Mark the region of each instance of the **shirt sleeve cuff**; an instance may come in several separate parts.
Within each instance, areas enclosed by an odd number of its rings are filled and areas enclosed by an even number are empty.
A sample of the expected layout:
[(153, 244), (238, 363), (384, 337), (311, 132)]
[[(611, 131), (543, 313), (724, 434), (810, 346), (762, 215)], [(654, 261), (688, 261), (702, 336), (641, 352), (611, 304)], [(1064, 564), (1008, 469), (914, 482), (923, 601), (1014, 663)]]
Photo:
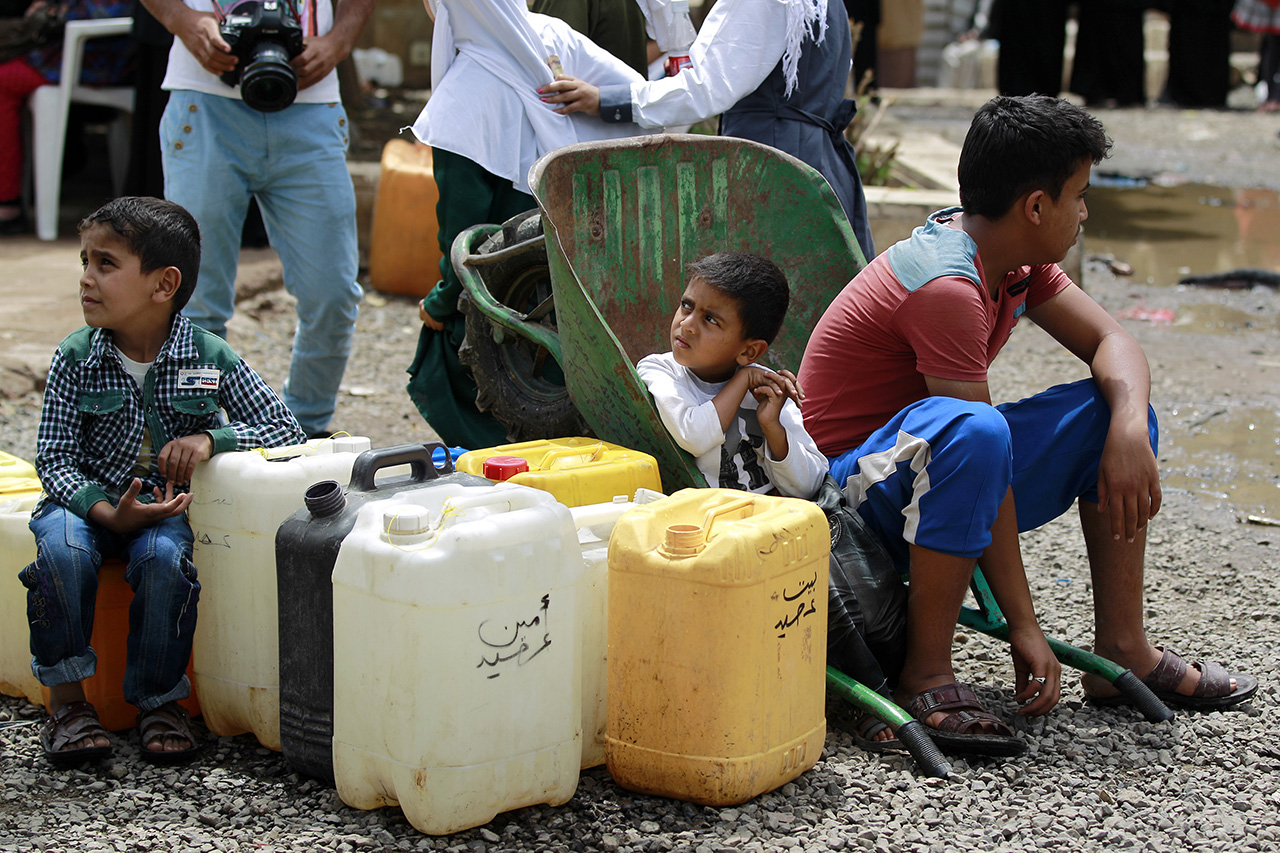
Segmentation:
[(206, 431), (211, 438), (213, 443), (212, 455), (224, 452), (236, 450), (238, 446), (238, 439), (233, 428), (228, 426)]
[(632, 108), (631, 87), (629, 83), (625, 83), (599, 87), (600, 116), (606, 122), (613, 123), (632, 122)]
[(70, 511), (81, 518), (88, 520), (88, 512), (93, 505), (100, 501), (111, 501), (104, 489), (96, 485), (91, 484), (83, 487), (72, 496), (69, 507)]

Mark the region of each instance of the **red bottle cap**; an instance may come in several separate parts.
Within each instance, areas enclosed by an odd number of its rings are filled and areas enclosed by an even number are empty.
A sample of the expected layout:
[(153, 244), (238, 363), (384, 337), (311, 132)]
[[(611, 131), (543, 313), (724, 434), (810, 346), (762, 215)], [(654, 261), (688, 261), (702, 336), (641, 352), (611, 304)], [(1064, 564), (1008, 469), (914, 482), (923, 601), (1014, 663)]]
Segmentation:
[(504, 481), (515, 475), (530, 470), (527, 460), (521, 457), (503, 456), (495, 456), (487, 459), (483, 462), (483, 476), (487, 479), (498, 481)]

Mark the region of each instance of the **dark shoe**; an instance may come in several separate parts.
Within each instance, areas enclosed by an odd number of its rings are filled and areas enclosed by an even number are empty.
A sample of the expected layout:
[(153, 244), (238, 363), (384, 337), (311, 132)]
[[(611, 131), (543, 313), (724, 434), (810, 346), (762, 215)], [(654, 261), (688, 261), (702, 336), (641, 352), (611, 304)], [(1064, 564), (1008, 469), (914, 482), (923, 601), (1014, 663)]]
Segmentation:
[(85, 761), (103, 759), (112, 753), (111, 745), (71, 748), (71, 745), (88, 738), (107, 737), (108, 733), (102, 726), (93, 705), (84, 701), (66, 703), (48, 718), (42, 726), (39, 735), (44, 755), (55, 767), (68, 767)]
[(904, 746), (896, 737), (884, 740), (877, 740), (876, 736), (882, 732), (890, 729), (889, 725), (869, 712), (862, 711), (855, 717), (853, 736), (856, 744), (865, 751), (873, 752), (900, 751), (906, 750)]
[[(188, 725), (189, 716), (186, 710), (176, 702), (171, 701), (153, 710), (138, 713), (138, 726), (141, 756), (145, 761), (155, 764), (173, 764), (186, 762), (200, 749)], [(171, 737), (187, 740), (188, 747), (180, 750), (167, 750), (163, 748), (164, 740)], [(157, 742), (161, 745), (160, 749), (149, 748)]]
[[(1164, 647), (1162, 658), (1153, 670), (1141, 681), (1165, 704), (1173, 707), (1196, 711), (1220, 710), (1241, 704), (1253, 696), (1258, 688), (1257, 679), (1244, 674), (1230, 673), (1218, 663), (1197, 661), (1189, 664), (1201, 672), (1201, 677), (1194, 692), (1190, 695), (1177, 692), (1189, 665), (1179, 654)], [(1099, 697), (1086, 696), (1087, 700), (1095, 705), (1116, 706), (1130, 704), (1128, 697), (1121, 693), (1114, 696)], [(1236, 689), (1232, 690), (1230, 681), (1236, 679)]]
[[(1026, 749), (1025, 743), (1013, 734), (1010, 727), (985, 710), (978, 700), (971, 685), (954, 682), (923, 691), (910, 699), (905, 707), (908, 713), (924, 725), (935, 744), (945, 752), (1005, 757), (1021, 755)], [(925, 721), (934, 712), (943, 712), (947, 714), (937, 727), (931, 726)], [(996, 733), (980, 731), (985, 726), (995, 727)]]

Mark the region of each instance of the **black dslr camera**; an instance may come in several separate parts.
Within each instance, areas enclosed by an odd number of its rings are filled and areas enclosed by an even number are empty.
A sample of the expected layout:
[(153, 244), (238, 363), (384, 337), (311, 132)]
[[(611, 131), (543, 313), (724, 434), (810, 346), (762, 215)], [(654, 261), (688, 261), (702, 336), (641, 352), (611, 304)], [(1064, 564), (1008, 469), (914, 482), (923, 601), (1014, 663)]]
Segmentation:
[(243, 0), (229, 9), (220, 27), (221, 36), (229, 44), (238, 61), (236, 68), (221, 75), (220, 79), (230, 87), (240, 83), (242, 99), (246, 105), (263, 112), (279, 111), (292, 104), (297, 94), (298, 76), (289, 61), (302, 52), (304, 46), (302, 28), (289, 0)]

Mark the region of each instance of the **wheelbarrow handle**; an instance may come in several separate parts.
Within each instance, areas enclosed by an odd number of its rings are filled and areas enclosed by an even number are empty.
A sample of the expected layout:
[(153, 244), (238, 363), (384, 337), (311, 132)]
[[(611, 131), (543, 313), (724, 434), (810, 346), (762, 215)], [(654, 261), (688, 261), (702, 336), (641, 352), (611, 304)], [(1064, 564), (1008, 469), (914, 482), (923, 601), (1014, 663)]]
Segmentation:
[(926, 776), (937, 778), (947, 778), (951, 769), (950, 765), (929, 736), (928, 729), (888, 699), (828, 664), (826, 668), (826, 686), (841, 698), (893, 727), (898, 738), (907, 749)]
[(477, 260), (482, 267), (486, 261), (498, 260), (485, 255), (477, 255), (473, 252), (482, 242), (501, 230), (501, 225), (481, 224), (464, 230), (455, 239), (451, 247), (450, 259), (455, 271), (472, 302), (472, 306), (493, 322), (545, 348), (558, 363), (562, 363), (560, 340), (557, 332), (540, 323), (529, 321), (527, 316), (499, 302), (491, 293), (475, 265)]

